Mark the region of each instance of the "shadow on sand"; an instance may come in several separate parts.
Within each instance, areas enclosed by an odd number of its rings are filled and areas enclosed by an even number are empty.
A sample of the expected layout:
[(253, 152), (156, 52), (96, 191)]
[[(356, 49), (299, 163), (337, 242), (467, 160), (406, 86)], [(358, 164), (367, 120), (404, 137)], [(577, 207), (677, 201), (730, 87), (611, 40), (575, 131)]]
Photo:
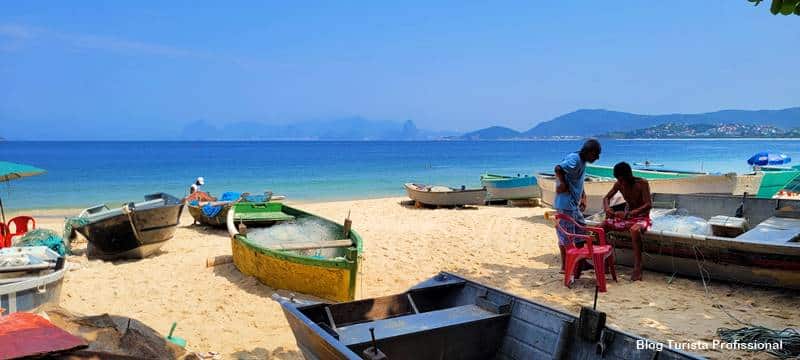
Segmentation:
[(296, 359), (300, 360), (304, 359), (303, 355), (299, 351), (293, 350), (287, 350), (282, 347), (279, 347), (271, 351), (261, 347), (256, 348), (248, 351), (244, 350), (235, 352), (231, 354), (232, 359), (249, 360), (275, 359), (282, 360), (294, 360)]

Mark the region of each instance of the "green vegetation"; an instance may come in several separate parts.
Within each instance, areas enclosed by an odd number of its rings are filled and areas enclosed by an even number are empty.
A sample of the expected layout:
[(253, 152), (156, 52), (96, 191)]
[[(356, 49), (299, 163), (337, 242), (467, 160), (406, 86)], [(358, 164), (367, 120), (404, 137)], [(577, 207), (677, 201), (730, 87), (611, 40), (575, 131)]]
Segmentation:
[[(774, 15), (780, 14), (783, 15), (792, 15), (790, 14), (800, 15), (800, 0), (772, 0), (770, 8), (770, 12)], [(749, 2), (754, 3), (755, 6), (757, 6), (764, 0), (748, 0)]]

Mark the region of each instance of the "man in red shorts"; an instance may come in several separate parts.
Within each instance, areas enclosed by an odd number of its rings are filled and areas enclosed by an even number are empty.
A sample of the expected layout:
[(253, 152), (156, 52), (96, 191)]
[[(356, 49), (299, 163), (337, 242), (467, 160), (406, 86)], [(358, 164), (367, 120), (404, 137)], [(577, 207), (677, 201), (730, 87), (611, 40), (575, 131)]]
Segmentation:
[[(635, 281), (642, 279), (642, 235), (652, 225), (649, 215), (652, 205), (649, 184), (645, 179), (634, 177), (630, 165), (624, 161), (614, 165), (613, 174), (617, 181), (605, 197), (603, 201), (606, 215), (606, 219), (603, 225), (606, 231), (629, 231), (632, 241), (632, 247), (634, 258), (634, 269), (630, 280)], [(621, 193), (626, 203), (624, 211), (614, 211), (610, 206), (610, 202), (617, 192)]]

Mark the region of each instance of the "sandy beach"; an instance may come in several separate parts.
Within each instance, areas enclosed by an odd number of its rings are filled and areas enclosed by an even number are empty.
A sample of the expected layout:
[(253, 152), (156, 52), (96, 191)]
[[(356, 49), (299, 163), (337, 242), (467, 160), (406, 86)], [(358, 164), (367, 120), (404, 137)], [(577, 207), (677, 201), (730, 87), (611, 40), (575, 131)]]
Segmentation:
[[(496, 206), (467, 209), (417, 209), (400, 205), (404, 198), (378, 199), (301, 204), (302, 208), (332, 219), (342, 220), (350, 210), (353, 226), (365, 239), (365, 256), (357, 298), (376, 297), (400, 292), (442, 270), (454, 272), (533, 300), (576, 314), (581, 306), (591, 304), (594, 282), (591, 273), (586, 274), (571, 290), (563, 286), (554, 230), (544, 218), (545, 208)], [(73, 269), (66, 276), (60, 304), (69, 310), (86, 314), (111, 313), (135, 318), (164, 333), (174, 320), (179, 324), (176, 334), (187, 339), (191, 351), (218, 351), (228, 358), (257, 359), (302, 359), (278, 304), (268, 298), (276, 291), (241, 273), (231, 264), (206, 268), (206, 258), (231, 253), (229, 238), (224, 230), (192, 225), (192, 218), (185, 210), (181, 225), (173, 239), (167, 242), (160, 254), (140, 261), (90, 261), (81, 253), (86, 244), (75, 244), (78, 253), (68, 258)], [(607, 293), (599, 295), (598, 308), (608, 314), (610, 325), (622, 330), (664, 342), (713, 341), (718, 327), (738, 328), (743, 326), (733, 319), (777, 329), (800, 326), (800, 314), (797, 310), (797, 292), (714, 282), (705, 287), (700, 280), (677, 277), (669, 284), (670, 274), (645, 272), (643, 282), (629, 282), (630, 268), (619, 266), (621, 277), (618, 283), (610, 282)], [(40, 226), (62, 232), (63, 216), (77, 213), (70, 210), (25, 211), (37, 218)], [(700, 354), (713, 358), (753, 358), (751, 353), (727, 351), (707, 351)], [(758, 354), (757, 358), (772, 358), (766, 354)]]

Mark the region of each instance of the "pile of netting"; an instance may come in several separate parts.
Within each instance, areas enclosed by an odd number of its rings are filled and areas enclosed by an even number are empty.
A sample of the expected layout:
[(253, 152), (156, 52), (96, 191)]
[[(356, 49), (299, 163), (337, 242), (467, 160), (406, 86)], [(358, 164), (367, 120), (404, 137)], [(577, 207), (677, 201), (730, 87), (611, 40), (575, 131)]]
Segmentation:
[(70, 217), (65, 219), (64, 231), (62, 236), (64, 240), (71, 243), (72, 240), (75, 234), (74, 233), (76, 228), (84, 226), (90, 222), (88, 218), (84, 217)]
[[(727, 343), (752, 344), (763, 344), (765, 349), (747, 349), (753, 351), (765, 351), (782, 359), (792, 359), (800, 357), (800, 333), (797, 329), (789, 328), (782, 330), (775, 330), (760, 326), (749, 326), (738, 329), (718, 328), (717, 333), (720, 338)], [(779, 346), (766, 347), (770, 344), (779, 344)]]
[(70, 254), (69, 248), (63, 239), (54, 231), (46, 229), (33, 229), (15, 242), (15, 246), (23, 247), (38, 246), (45, 246), (56, 252), (62, 256)]

